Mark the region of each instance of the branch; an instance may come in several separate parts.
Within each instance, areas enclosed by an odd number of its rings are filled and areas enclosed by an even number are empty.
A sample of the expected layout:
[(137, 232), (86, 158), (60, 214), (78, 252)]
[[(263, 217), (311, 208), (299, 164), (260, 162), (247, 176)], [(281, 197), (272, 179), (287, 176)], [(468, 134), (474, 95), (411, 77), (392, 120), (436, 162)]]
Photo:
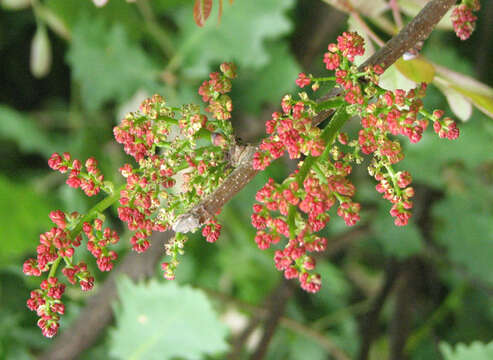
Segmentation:
[(281, 318), (285, 310), (287, 303), (293, 292), (289, 282), (284, 278), (275, 292), (274, 292), (269, 300), (268, 313), (265, 323), (265, 327), (263, 335), (253, 355), (251, 356), (250, 360), (262, 360), (267, 353), (268, 347), (271, 340), (274, 335), (277, 328), (280, 323)]
[[(349, 360), (350, 358), (343, 349), (342, 349), (325, 334), (319, 331), (315, 327), (306, 325), (289, 317), (281, 316), (279, 322), (281, 326), (294, 332), (300, 335), (311, 339), (316, 342), (328, 352), (336, 360)], [(237, 299), (233, 298), (228, 295), (211, 290), (206, 289), (202, 289), (210, 296), (215, 298), (223, 302), (232, 304), (236, 307), (253, 314), (258, 320), (269, 318), (270, 310), (263, 307), (259, 307)], [(234, 360), (238, 359), (239, 349), (235, 354), (236, 357), (228, 357), (229, 360)]]
[(416, 295), (416, 285), (417, 276), (416, 272), (419, 266), (419, 259), (414, 257), (402, 264), (402, 272), (396, 285), (396, 291), (394, 311), (391, 321), (389, 332), (390, 342), (390, 360), (405, 360), (409, 358), (404, 352), (404, 348), (407, 340), (410, 334), (415, 307)]
[(360, 328), (360, 332), (362, 340), (358, 358), (360, 360), (368, 360), (370, 348), (375, 337), (378, 327), (378, 321), (380, 313), (386, 300), (389, 295), (398, 276), (399, 270), (399, 266), (393, 259), (387, 266), (385, 282), (374, 300), (370, 310), (365, 314), (361, 320)]

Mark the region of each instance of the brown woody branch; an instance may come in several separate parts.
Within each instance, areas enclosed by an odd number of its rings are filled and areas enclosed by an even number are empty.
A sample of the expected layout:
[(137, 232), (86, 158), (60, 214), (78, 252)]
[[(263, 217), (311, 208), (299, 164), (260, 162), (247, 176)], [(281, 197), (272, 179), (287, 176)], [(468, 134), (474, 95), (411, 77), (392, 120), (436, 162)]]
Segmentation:
[(390, 260), (385, 272), (385, 281), (378, 294), (373, 302), (370, 310), (361, 318), (360, 327), (360, 335), (362, 340), (359, 351), (358, 360), (367, 360), (369, 356), (371, 344), (376, 336), (378, 331), (378, 322), (381, 310), (382, 310), (388, 296), (389, 296), (400, 271), (400, 266), (395, 260)]
[[(53, 345), (40, 359), (74, 359), (85, 349), (89, 347), (97, 341), (101, 332), (111, 322), (111, 303), (116, 299), (115, 280), (116, 276), (121, 273), (127, 274), (133, 278), (151, 277), (162, 253), (163, 240), (171, 235), (167, 233), (143, 255), (129, 254), (101, 288), (98, 293), (91, 298), (75, 324), (58, 336)], [(234, 170), (216, 190), (213, 194), (205, 199), (197, 206), (184, 216), (180, 217), (172, 229), (182, 232), (192, 231), (218, 211), (253, 179), (258, 172), (252, 168), (254, 152), (258, 151), (258, 147), (253, 145), (239, 146), (233, 150), (240, 155)], [(361, 68), (370, 65), (380, 65), (385, 69), (389, 67), (409, 49), (415, 46), (418, 42), (426, 39), (435, 26), (450, 8), (455, 4), (456, 0), (431, 0), (419, 13), (399, 34), (394, 37), (364, 63)], [(313, 120), (317, 125), (331, 115), (332, 111), (328, 110), (321, 113)], [(322, 98), (329, 98), (339, 95), (338, 90), (334, 89)]]

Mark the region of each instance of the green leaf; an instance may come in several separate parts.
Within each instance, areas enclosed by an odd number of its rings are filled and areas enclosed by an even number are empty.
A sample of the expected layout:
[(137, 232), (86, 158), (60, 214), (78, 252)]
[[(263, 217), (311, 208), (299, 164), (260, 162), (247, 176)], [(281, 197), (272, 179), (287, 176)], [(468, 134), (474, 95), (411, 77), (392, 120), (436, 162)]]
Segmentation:
[(262, 104), (271, 103), (278, 105), (283, 95), (292, 91), (295, 89), (295, 80), (301, 69), (289, 50), (287, 42), (281, 41), (269, 44), (268, 53), (271, 60), (267, 65), (255, 71), (241, 71), (238, 84), (234, 83), (234, 89), (233, 98), (240, 103), (242, 111), (256, 114), (260, 111)]
[(2, 239), (0, 243), (0, 266), (14, 262), (19, 261), (19, 257), (28, 253), (34, 253), (37, 244), (39, 240), (39, 234), (48, 230), (51, 223), (48, 216), (50, 210), (50, 204), (48, 200), (33, 190), (30, 185), (13, 182), (6, 177), (0, 176), (0, 229), (2, 229)]
[(83, 103), (90, 110), (97, 110), (107, 101), (115, 100), (121, 102), (130, 98), (139, 88), (144, 87), (154, 86), (158, 73), (156, 67), (137, 43), (132, 42), (123, 26), (118, 24), (109, 28), (99, 19), (94, 20), (84, 17), (73, 28), (73, 38), (67, 59), (72, 68), (74, 79), (80, 83)]
[(28, 153), (40, 153), (48, 157), (56, 150), (54, 144), (36, 124), (33, 119), (22, 113), (0, 104), (0, 138), (13, 141), (17, 143), (21, 151)]
[(473, 110), (471, 102), (463, 95), (459, 92), (455, 90), (451, 87), (439, 85), (440, 82), (438, 78), (435, 84), (442, 92), (445, 96), (450, 107), (450, 108), (454, 113), (460, 120), (465, 121), (469, 120), (472, 114), (472, 110)]
[[(268, 64), (271, 59), (264, 41), (270, 39), (276, 39), (288, 33), (293, 28), (290, 21), (284, 13), (293, 6), (294, 0), (263, 0), (262, 5), (250, 0), (236, 0), (233, 5), (225, 4), (220, 25), (210, 21), (200, 28), (196, 25), (191, 14), (192, 10), (188, 8), (183, 8), (176, 20), (181, 31), (178, 41), (179, 47), (178, 52), (168, 65), (170, 70), (182, 69), (188, 76), (197, 77), (206, 76), (210, 69), (211, 64), (227, 61), (233, 61), (242, 68), (259, 68)], [(217, 6), (213, 11), (215, 17), (219, 10)]]
[(148, 284), (134, 284), (127, 278), (121, 278), (117, 284), (120, 301), (115, 308), (116, 329), (111, 332), (111, 347), (110, 354), (119, 359), (131, 359), (160, 360), (173, 359), (178, 357), (186, 359), (200, 359), (204, 355), (218, 354), (227, 350), (225, 339), (227, 334), (226, 327), (219, 320), (209, 301), (202, 291), (196, 290), (186, 286), (179, 286), (174, 282), (159, 283), (154, 280)]
[(405, 76), (398, 70), (396, 64), (392, 64), (380, 77), (379, 80), (379, 84), (382, 88), (393, 91), (397, 89), (402, 89), (407, 91), (416, 87), (416, 82), (412, 81)]
[(436, 240), (447, 249), (447, 253), (452, 262), (463, 267), (471, 274), (489, 283), (493, 283), (493, 269), (491, 265), (491, 254), (493, 254), (493, 211), (489, 197), (477, 186), (467, 186), (468, 190), (461, 194), (451, 194), (433, 208), (433, 215), (437, 222), (435, 229)]
[(382, 199), (379, 205), (379, 211), (375, 220), (372, 224), (376, 241), (382, 246), (385, 253), (400, 258), (404, 258), (420, 252), (422, 248), (422, 236), (416, 225), (412, 220), (405, 226), (396, 226), (392, 217), (389, 213), (390, 205)]
[(491, 118), (493, 118), (493, 94), (483, 94), (476, 91), (467, 89), (456, 84), (451, 85), (451, 87), (458, 92), (463, 95), (468, 99), (480, 110)]
[(493, 342), (486, 344), (476, 341), (469, 345), (461, 344), (461, 343), (455, 346), (455, 349), (450, 345), (444, 342), (440, 343), (440, 350), (445, 360), (489, 360), (493, 359)]
[(433, 79), (435, 75), (435, 71), (434, 66), (423, 58), (419, 57), (409, 60), (404, 60), (403, 58), (399, 58), (395, 63), (396, 68), (406, 77), (414, 82), (419, 83), (423, 82), (430, 83)]

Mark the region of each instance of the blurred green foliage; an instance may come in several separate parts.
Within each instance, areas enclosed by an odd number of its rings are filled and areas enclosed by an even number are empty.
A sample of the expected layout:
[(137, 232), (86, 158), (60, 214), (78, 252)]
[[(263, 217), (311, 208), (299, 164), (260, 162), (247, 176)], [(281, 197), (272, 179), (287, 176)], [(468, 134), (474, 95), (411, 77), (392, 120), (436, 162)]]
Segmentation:
[[(323, 3), (289, 0), (225, 1), (221, 24), (217, 23), (217, 5), (203, 29), (194, 25), (191, 0), (159, 0), (128, 3), (123, 0), (110, 0), (105, 8), (97, 8), (88, 0), (38, 0), (36, 11), (29, 7), (16, 11), (0, 10), (0, 66), (3, 79), (0, 88), (0, 359), (31, 359), (50, 346), (35, 326), (35, 318), (24, 306), (30, 290), (39, 285), (21, 274), (22, 260), (35, 254), (39, 234), (49, 230), (49, 210), (85, 211), (99, 199), (87, 199), (77, 191), (66, 187), (62, 176), (50, 172), (45, 162), (53, 151), (69, 151), (77, 158), (97, 157), (107, 178), (122, 182), (116, 170), (129, 160), (113, 140), (111, 129), (120, 120), (122, 109), (135, 110), (143, 98), (158, 91), (174, 105), (200, 100), (195, 89), (221, 61), (236, 61), (240, 76), (233, 86), (234, 122), (247, 138), (261, 139), (266, 112), (277, 109), (282, 94), (295, 91), (294, 82), (297, 72), (323, 68), (319, 64), (327, 42), (323, 42), (310, 64), (301, 60), (313, 41), (333, 41), (342, 28), (329, 28), (313, 18), (316, 6), (335, 17)], [(493, 330), (491, 258), (493, 254), (493, 121), (476, 109), (468, 121), (460, 124), (461, 136), (456, 142), (441, 140), (429, 131), (417, 145), (404, 144), (406, 157), (398, 166), (412, 173), (417, 189), (414, 221), (406, 228), (395, 228), (388, 213), (390, 205), (380, 198), (363, 167), (352, 174), (363, 206), (364, 235), (346, 239), (333, 255), (317, 259), (324, 284), (320, 293), (310, 296), (296, 289), (283, 316), (292, 322), (282, 322), (270, 345), (266, 359), (326, 359), (333, 343), (355, 358), (361, 341), (358, 324), (385, 280), (385, 267), (391, 260), (405, 265), (416, 258), (422, 266), (414, 285), (411, 359), (491, 359), (491, 334)], [(119, 283), (120, 301), (115, 307), (115, 325), (98, 344), (81, 356), (88, 359), (125, 359), (137, 349), (143, 350), (136, 358), (151, 359), (150, 352), (162, 358), (223, 359), (234, 331), (227, 330), (222, 315), (230, 308), (249, 318), (265, 304), (266, 297), (277, 287), (282, 277), (272, 262), (273, 250), (259, 251), (253, 240), (255, 233), (249, 222), (255, 192), (271, 177), (281, 180), (294, 166), (283, 158), (255, 178), (240, 194), (223, 209), (220, 219), (225, 228), (217, 244), (208, 244), (196, 233), (187, 244), (175, 285), (160, 280), (136, 285), (125, 279)], [(438, 31), (426, 42), (423, 52), (426, 58), (460, 73), (488, 79), (475, 71), (476, 57), (466, 46), (479, 47), (483, 36), (480, 31), (464, 46), (450, 32)], [(39, 20), (47, 25), (53, 53), (52, 71), (43, 79), (36, 79), (29, 73), (30, 45)], [(388, 359), (392, 334), (388, 333), (397, 301), (393, 294), (382, 311), (378, 336), (372, 350), (372, 359)], [(87, 299), (76, 289), (65, 294), (69, 314), (62, 322), (66, 328)], [(431, 85), (424, 103), (431, 110), (442, 107), (449, 116), (454, 116), (439, 88)], [(336, 245), (348, 231), (334, 213), (328, 230), (329, 248)], [(410, 82), (395, 69), (388, 72), (388, 83), (402, 87)], [(124, 241), (129, 237), (112, 210), (107, 217), (120, 230)], [(453, 347), (456, 342), (471, 342), (477, 339), (483, 342)], [(119, 250), (122, 258), (128, 249), (124, 242)], [(356, 128), (350, 122), (346, 131), (354, 134)], [(255, 345), (248, 345), (242, 354), (246, 356)], [(94, 269), (91, 256), (82, 258)], [(96, 282), (104, 281), (104, 276), (99, 274)], [(225, 295), (205, 297), (213, 292)]]

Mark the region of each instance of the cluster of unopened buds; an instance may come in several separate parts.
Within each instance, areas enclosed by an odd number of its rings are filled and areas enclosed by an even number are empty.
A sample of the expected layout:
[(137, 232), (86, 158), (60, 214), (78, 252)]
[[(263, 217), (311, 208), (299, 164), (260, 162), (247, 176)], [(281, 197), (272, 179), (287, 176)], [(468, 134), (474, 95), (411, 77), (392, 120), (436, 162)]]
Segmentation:
[[(378, 85), (379, 77), (384, 71), (379, 65), (360, 70), (353, 63), (355, 56), (364, 55), (364, 40), (356, 33), (346, 32), (337, 38), (337, 43), (330, 44), (323, 60), (327, 69), (336, 72), (333, 77), (318, 78), (300, 73), (295, 83), (302, 88), (311, 84), (315, 92), (323, 82), (335, 82), (340, 90), (340, 96), (318, 103), (309, 99), (306, 93), (300, 93), (299, 101), (288, 96), (284, 97), (281, 104), (283, 112), (274, 114), (266, 124), (266, 132), (270, 136), (262, 141), (259, 152), (255, 154), (253, 166), (257, 169), (264, 169), (275, 159), (287, 152), (292, 159), (306, 157), (299, 164), (299, 168), (281, 184), (276, 184), (272, 178), (257, 194), (256, 200), (260, 203), (253, 206), (252, 224), (258, 231), (255, 239), (259, 248), (266, 249), (273, 245), (277, 247), (283, 235), (288, 240), (283, 249), (275, 251), (274, 259), (277, 269), (284, 271), (285, 278), (298, 278), (302, 288), (313, 293), (320, 289), (320, 276), (313, 272), (316, 260), (308, 253), (323, 251), (327, 244), (327, 240), (315, 234), (325, 227), (330, 218), (328, 211), (337, 203), (337, 213), (349, 227), (359, 220), (360, 205), (352, 200), (356, 189), (347, 177), (352, 172), (352, 163), (361, 164), (364, 155), (373, 155), (368, 171), (378, 182), (376, 190), (392, 204), (390, 212), (397, 226), (406, 225), (410, 219), (414, 190), (410, 185), (413, 177), (406, 171), (395, 171), (393, 166), (404, 158), (401, 146), (395, 136), (400, 135), (407, 137), (411, 143), (419, 142), (429, 122), (433, 121), (433, 128), (440, 138), (455, 139), (459, 136), (459, 130), (452, 119), (443, 117), (443, 111), (437, 110), (430, 114), (424, 109), (421, 99), (425, 95), (426, 84), (420, 84), (415, 90), (386, 90)], [(352, 140), (339, 130), (348, 118), (356, 115), (362, 120), (357, 139)], [(319, 111), (330, 106), (339, 107), (329, 124), (323, 129), (318, 128), (314, 120)]]
[(477, 18), (472, 12), (480, 10), (480, 0), (462, 0), (461, 3), (454, 8), (451, 15), (451, 19), (456, 35), (462, 40), (467, 40), (471, 35), (475, 28), (475, 23)]
[[(109, 195), (84, 216), (77, 213), (67, 214), (59, 210), (50, 213), (50, 217), (55, 225), (51, 230), (41, 235), (36, 258), (26, 260), (23, 266), (24, 274), (31, 276), (39, 276), (49, 271), (48, 278), (41, 283), (41, 288), (33, 291), (27, 305), (40, 316), (38, 324), (45, 336), (53, 337), (59, 328), (59, 318), (65, 312), (61, 297), (66, 287), (57, 276), (57, 268), (63, 263), (61, 272), (70, 284), (79, 284), (83, 291), (92, 290), (95, 280), (84, 262), (74, 263), (75, 249), (85, 242), (87, 249), (96, 259), (97, 268), (103, 272), (111, 270), (118, 255), (111, 247), (119, 241), (118, 233), (109, 228), (103, 228), (103, 211), (119, 200), (118, 216), (134, 233), (130, 240), (133, 250), (144, 253), (150, 246), (149, 237), (154, 231), (164, 231), (171, 227), (180, 215), (186, 214), (205, 196), (214, 191), (232, 169), (228, 151), (235, 142), (230, 121), (232, 106), (231, 100), (227, 94), (231, 89), (231, 81), (235, 76), (235, 67), (227, 62), (220, 66), (221, 72), (212, 73), (199, 89), (199, 93), (207, 104), (206, 110), (211, 117), (201, 113), (199, 105), (188, 104), (178, 108), (167, 105), (164, 99), (157, 95), (144, 101), (137, 112), (128, 114), (114, 130), (114, 135), (117, 142), (123, 145), (124, 151), (135, 159), (135, 165), (126, 164), (119, 169), (127, 183), (116, 189), (112, 182), (105, 181), (94, 158), (89, 158), (84, 164), (67, 153), (54, 153), (47, 162), (52, 169), (69, 175), (66, 182), (70, 187), (82, 189), (87, 196), (96, 196), (102, 191)], [(162, 264), (165, 278), (173, 279), (178, 260), (187, 239), (184, 234), (179, 233), (166, 245), (166, 252), (172, 260)], [(219, 237), (221, 226), (212, 215), (205, 223), (202, 232), (208, 242), (215, 242)]]

